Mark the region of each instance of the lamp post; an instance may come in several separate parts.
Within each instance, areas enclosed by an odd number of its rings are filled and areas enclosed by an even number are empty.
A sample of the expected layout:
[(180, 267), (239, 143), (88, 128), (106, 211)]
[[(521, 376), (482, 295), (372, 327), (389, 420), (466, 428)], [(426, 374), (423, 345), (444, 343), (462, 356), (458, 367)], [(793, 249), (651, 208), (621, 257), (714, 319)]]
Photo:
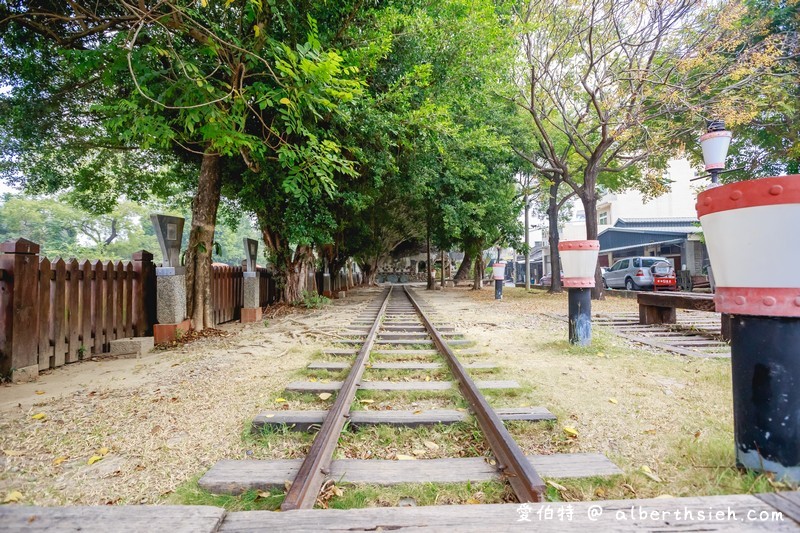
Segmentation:
[(505, 269), (506, 263), (499, 260), (492, 265), (493, 273), (493, 278), (495, 282), (495, 300), (502, 300), (503, 287), (505, 274)]
[(584, 240), (582, 241), (561, 241), (558, 246), (564, 275), (562, 280), (563, 286), (568, 288), (569, 343), (587, 347), (591, 341), (591, 290), (595, 285), (595, 273), (599, 251), (599, 240)]
[(707, 128), (707, 132), (699, 138), (706, 170), (710, 173), (712, 184), (716, 185), (718, 182), (718, 175), (724, 170), (725, 164), (725, 160), (732, 136), (730, 131), (725, 130), (725, 126), (724, 121), (720, 120), (709, 121)]
[(800, 226), (800, 175), (756, 179), (712, 187), (698, 195), (696, 208), (704, 233), (716, 283), (715, 303), (716, 311), (731, 314), (731, 357), (735, 440), (737, 465), (754, 470), (773, 472), (777, 478), (800, 483), (800, 237), (794, 230)]

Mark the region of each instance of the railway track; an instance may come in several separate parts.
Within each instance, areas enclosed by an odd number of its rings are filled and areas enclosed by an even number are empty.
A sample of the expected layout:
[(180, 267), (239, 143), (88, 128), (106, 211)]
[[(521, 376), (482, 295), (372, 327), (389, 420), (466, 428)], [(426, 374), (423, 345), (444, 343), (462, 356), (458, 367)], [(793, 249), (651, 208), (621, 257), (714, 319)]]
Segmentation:
[[(493, 409), (480, 389), (507, 389), (519, 387), (515, 381), (475, 381), (468, 370), (487, 370), (497, 366), (486, 362), (463, 363), (453, 349), (470, 343), (452, 328), (436, 321), (408, 286), (389, 286), (354, 319), (339, 340), (339, 344), (357, 347), (326, 350), (326, 356), (353, 357), (352, 362), (328, 361), (312, 363), (308, 369), (335, 371), (350, 370), (343, 381), (314, 381), (289, 383), (285, 390), (300, 393), (335, 393), (336, 397), (328, 411), (270, 411), (257, 416), (252, 425), (257, 429), (268, 425), (302, 431), (318, 431), (304, 460), (240, 461), (220, 461), (198, 483), (211, 492), (236, 494), (249, 489), (263, 490), (282, 486), (284, 481), (292, 481), (280, 509), (285, 511), (314, 508), (323, 485), (329, 480), (386, 484), (421, 481), (437, 482), (500, 479), (508, 483), (519, 502), (536, 502), (544, 500), (545, 484), (537, 467), (551, 477), (577, 477), (616, 474), (621, 472), (601, 454), (561, 454), (550, 456), (526, 456), (504, 425), (504, 420), (555, 420), (554, 416), (545, 408)], [(334, 453), (343, 431), (378, 424), (412, 427), (462, 422), (470, 416), (461, 409), (440, 409), (405, 411), (370, 411), (355, 409), (358, 391), (371, 390), (396, 391), (445, 391), (455, 389), (463, 396), (486, 441), (493, 457), (401, 461), (357, 460), (334, 460)], [(362, 380), (365, 372), (397, 371), (442, 372), (446, 367), (454, 381), (408, 381)], [(370, 362), (371, 353), (389, 358), (389, 362)]]

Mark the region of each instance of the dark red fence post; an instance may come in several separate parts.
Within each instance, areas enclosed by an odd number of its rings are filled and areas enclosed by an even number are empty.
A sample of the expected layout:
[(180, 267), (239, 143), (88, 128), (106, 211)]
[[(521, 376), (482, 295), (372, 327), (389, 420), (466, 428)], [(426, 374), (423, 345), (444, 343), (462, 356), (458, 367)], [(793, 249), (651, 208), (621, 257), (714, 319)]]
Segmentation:
[(132, 293), (134, 337), (152, 336), (153, 325), (156, 320), (156, 285), (155, 266), (152, 261), (153, 254), (145, 250), (139, 250), (132, 255), (133, 270), (134, 274)]
[(0, 375), (17, 380), (35, 379), (38, 375), (38, 323), (37, 308), (39, 265), (39, 245), (24, 239), (16, 239), (0, 244), (0, 308)]

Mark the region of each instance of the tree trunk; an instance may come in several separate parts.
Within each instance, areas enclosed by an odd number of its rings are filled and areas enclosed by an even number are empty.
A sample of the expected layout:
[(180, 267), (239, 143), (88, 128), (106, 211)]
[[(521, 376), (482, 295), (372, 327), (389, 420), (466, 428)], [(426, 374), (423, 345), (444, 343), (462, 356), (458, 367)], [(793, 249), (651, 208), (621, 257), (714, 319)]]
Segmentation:
[(549, 228), (548, 229), (548, 235), (550, 248), (551, 268), (551, 285), (548, 293), (563, 293), (562, 282), (560, 274), (561, 270), (560, 255), (558, 248), (559, 241), (558, 224), (558, 193), (559, 183), (555, 181), (550, 184), (548, 195), (548, 207), (547, 211)]
[(472, 267), (472, 257), (466, 253), (465, 253), (462, 261), (454, 277), (454, 285), (461, 281), (468, 279), (471, 267)]
[(369, 286), (376, 285), (376, 277), (378, 269), (377, 263), (373, 263), (366, 261), (364, 262), (360, 262), (359, 265), (362, 272), (363, 277), (362, 286)]
[(288, 303), (295, 303), (303, 300), (303, 294), (307, 289), (307, 281), (312, 258), (313, 257), (311, 248), (307, 246), (298, 246), (293, 256), (289, 253), (290, 260), (284, 263), (285, 273), (285, 282), (283, 290), (284, 301)]
[(445, 284), (445, 252), (443, 249), (441, 252), (441, 273), (440, 277), (441, 283), (441, 289), (444, 290)]
[[(597, 240), (598, 236), (597, 201), (596, 197), (593, 193), (581, 195), (581, 201), (583, 205), (585, 214), (585, 220), (587, 240)], [(599, 261), (596, 266), (595, 275), (595, 286), (592, 290), (592, 299), (597, 300), (604, 299), (602, 279), (599, 265)]]
[(482, 251), (479, 250), (475, 256), (475, 265), (473, 286), (473, 290), (482, 290), (483, 271), (484, 269)]
[(207, 152), (203, 157), (198, 181), (197, 192), (192, 202), (192, 216), (188, 247), (185, 253), (187, 313), (192, 323), (192, 328), (197, 331), (214, 326), (213, 315), (213, 305), (211, 293), (212, 263), (212, 256), (216, 217), (220, 198), (221, 183), (220, 158), (218, 154)]
[(524, 197), (524, 201), (525, 211), (524, 215), (525, 231), (525, 268), (524, 272), (525, 282), (525, 287), (526, 291), (530, 290), (530, 231), (529, 210), (530, 212), (529, 197), (527, 192)]

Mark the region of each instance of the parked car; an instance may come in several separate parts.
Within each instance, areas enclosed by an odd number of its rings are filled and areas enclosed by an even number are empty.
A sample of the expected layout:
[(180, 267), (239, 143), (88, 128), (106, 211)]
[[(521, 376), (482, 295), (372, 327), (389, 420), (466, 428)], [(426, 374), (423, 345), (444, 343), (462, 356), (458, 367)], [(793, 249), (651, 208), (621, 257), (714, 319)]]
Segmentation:
[(662, 257), (631, 257), (618, 260), (603, 274), (603, 283), (606, 288), (617, 288), (629, 290), (652, 289), (664, 289), (677, 290), (675, 271), (668, 260)]
[[(552, 273), (547, 273), (549, 274), (546, 274), (541, 278), (539, 283), (541, 286), (548, 287), (551, 285), (552, 279)], [(561, 277), (563, 277), (563, 270), (561, 273)]]

